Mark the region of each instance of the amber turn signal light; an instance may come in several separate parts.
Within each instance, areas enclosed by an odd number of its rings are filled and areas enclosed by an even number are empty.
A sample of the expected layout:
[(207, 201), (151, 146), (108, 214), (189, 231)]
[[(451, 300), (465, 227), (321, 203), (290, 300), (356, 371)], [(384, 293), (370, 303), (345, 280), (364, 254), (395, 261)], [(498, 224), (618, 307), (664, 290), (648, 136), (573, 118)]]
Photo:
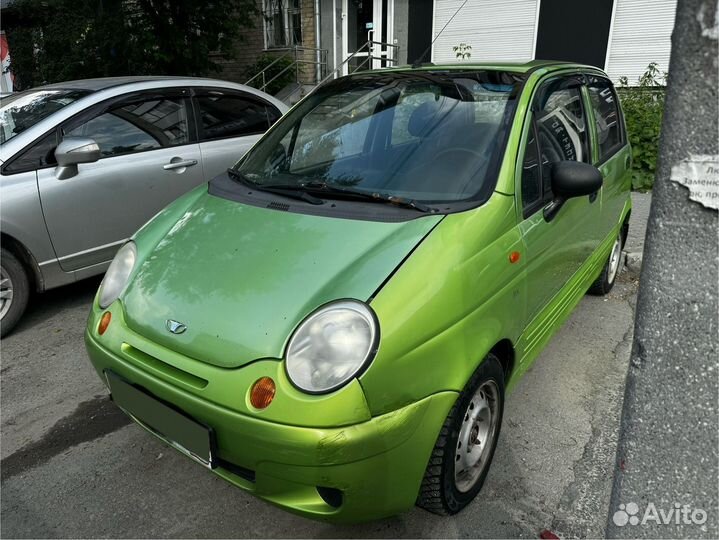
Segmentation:
[(111, 312), (107, 311), (102, 316), (100, 321), (98, 325), (98, 334), (103, 335), (107, 329), (111, 321), (112, 315), (111, 317)]
[(276, 389), (274, 381), (269, 377), (262, 377), (255, 382), (252, 387), (250, 393), (250, 404), (257, 409), (263, 409), (270, 405), (275, 395)]

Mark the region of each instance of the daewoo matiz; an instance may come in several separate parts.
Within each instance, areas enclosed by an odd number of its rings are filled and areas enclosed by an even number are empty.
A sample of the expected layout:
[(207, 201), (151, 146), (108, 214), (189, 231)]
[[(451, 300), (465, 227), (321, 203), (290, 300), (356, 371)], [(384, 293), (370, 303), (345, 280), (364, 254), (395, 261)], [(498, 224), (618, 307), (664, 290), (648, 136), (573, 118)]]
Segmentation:
[(89, 318), (85, 339), (91, 360), (118, 405), (149, 431), (230, 482), (288, 510), (321, 520), (360, 521), (395, 514), (416, 504), (436, 513), (457, 513), (477, 495), (485, 479), (499, 436), (506, 394), (588, 290), (607, 294), (616, 279), (630, 211), (630, 154), (617, 95), (604, 73), (588, 66), (535, 62), (528, 64), (429, 66), (353, 74), (322, 86), (292, 109), (231, 170), (180, 198), (149, 222), (120, 250), (101, 285)]

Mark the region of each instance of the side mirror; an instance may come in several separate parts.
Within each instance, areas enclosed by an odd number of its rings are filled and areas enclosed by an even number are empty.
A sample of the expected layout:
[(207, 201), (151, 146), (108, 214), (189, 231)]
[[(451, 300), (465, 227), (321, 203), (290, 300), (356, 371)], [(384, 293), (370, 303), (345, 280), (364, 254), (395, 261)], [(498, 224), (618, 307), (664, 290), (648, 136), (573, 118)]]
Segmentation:
[(101, 156), (99, 145), (92, 138), (74, 137), (67, 137), (59, 144), (54, 153), (58, 166), (56, 170), (56, 177), (61, 180), (75, 176), (78, 172), (77, 165), (83, 163), (91, 163), (99, 160)]
[(586, 163), (574, 161), (562, 161), (551, 164), (551, 183), (554, 200), (544, 211), (545, 221), (551, 221), (568, 199), (583, 196), (590, 196), (600, 190), (603, 184), (603, 178), (601, 172), (594, 166)]

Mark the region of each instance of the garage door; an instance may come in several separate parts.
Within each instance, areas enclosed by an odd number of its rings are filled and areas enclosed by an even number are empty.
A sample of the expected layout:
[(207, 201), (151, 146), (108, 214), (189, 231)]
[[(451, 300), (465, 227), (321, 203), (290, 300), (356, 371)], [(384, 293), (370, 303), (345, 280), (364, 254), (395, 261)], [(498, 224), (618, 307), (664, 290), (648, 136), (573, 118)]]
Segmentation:
[[(460, 43), (466, 43), (472, 46), (471, 61), (491, 61), (495, 60), (528, 61), (533, 59), (538, 8), (538, 0), (511, 0), (499, 2), (484, 0), (469, 0), (441, 34), (433, 46), (432, 61), (436, 63), (457, 61), (453, 48)], [(438, 34), (465, 0), (435, 0), (433, 30), (433, 38)]]
[(668, 71), (671, 46), (671, 34), (673, 29), (676, 7), (676, 0), (616, 0), (615, 11), (608, 50), (606, 71), (614, 81), (625, 75), (631, 84), (635, 84), (651, 62), (656, 62), (661, 71)]

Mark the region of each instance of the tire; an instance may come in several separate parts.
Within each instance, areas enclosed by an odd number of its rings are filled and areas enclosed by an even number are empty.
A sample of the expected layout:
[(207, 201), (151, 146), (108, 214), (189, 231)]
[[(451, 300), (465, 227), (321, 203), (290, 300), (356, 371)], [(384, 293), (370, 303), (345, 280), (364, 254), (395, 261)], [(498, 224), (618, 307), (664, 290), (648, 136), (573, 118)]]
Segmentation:
[(15, 326), (23, 314), (28, 304), (30, 287), (28, 277), (22, 265), (12, 253), (5, 249), (0, 249), (0, 337), (5, 337)]
[[(504, 401), (504, 373), (499, 359), (490, 352), (472, 376), (450, 411), (441, 429), (427, 467), (416, 503), (421, 508), (440, 515), (450, 515), (458, 513), (474, 499), (481, 489), (489, 470), (499, 435), (502, 420)], [(464, 474), (460, 470), (476, 460), (474, 468), (464, 468)]]
[(616, 238), (608, 259), (596, 281), (590, 286), (588, 293), (592, 295), (601, 296), (607, 295), (613, 288), (616, 278), (620, 271), (621, 254), (623, 243), (623, 229)]

